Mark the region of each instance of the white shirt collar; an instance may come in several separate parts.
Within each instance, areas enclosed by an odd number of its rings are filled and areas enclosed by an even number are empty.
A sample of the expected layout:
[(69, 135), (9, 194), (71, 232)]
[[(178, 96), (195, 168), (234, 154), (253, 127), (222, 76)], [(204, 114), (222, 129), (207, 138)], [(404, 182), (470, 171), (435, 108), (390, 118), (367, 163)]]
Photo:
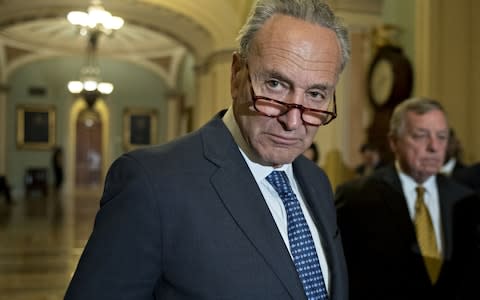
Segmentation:
[(452, 172), (456, 164), (456, 159), (454, 158), (452, 158), (446, 162), (442, 167), (440, 171), (442, 173), (450, 175)]
[(410, 191), (410, 190), (414, 190), (418, 186), (423, 186), (426, 190), (427, 193), (430, 190), (435, 188), (435, 183), (436, 175), (433, 175), (429, 177), (426, 181), (421, 184), (417, 183), (413, 178), (404, 172), (401, 169), (398, 161), (395, 161), (395, 167), (399, 176), (402, 186)]

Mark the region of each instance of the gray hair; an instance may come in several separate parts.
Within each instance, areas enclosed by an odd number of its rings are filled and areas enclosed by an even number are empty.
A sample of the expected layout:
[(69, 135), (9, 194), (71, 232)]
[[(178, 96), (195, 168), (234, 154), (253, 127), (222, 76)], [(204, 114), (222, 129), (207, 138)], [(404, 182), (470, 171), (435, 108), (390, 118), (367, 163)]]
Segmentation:
[(396, 106), (390, 120), (389, 136), (394, 137), (398, 137), (402, 132), (405, 128), (405, 121), (407, 112), (413, 112), (422, 115), (426, 113), (434, 110), (438, 110), (442, 112), (446, 117), (446, 113), (442, 105), (437, 101), (432, 99), (421, 97), (413, 97), (405, 100)]
[(273, 15), (278, 14), (286, 15), (325, 27), (334, 31), (341, 47), (341, 62), (340, 71), (342, 71), (350, 58), (350, 44), (348, 36), (348, 31), (341, 21), (333, 12), (326, 2), (320, 0), (258, 0), (250, 13), (248, 20), (241, 29), (237, 38), (239, 45), (239, 52), (242, 58), (247, 59), (252, 41), (255, 35), (262, 27)]

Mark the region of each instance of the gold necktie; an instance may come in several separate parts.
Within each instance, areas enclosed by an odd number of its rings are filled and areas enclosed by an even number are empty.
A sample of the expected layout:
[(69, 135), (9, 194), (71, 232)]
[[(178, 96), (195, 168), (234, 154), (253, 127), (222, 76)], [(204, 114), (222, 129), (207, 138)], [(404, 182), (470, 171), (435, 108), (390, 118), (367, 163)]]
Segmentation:
[(425, 204), (424, 199), (425, 188), (420, 186), (416, 188), (417, 194), (417, 198), (415, 206), (416, 213), (415, 216), (415, 226), (417, 238), (427, 271), (433, 284), (437, 281), (442, 264), (442, 258), (437, 247), (436, 239), (431, 218), (428, 210)]

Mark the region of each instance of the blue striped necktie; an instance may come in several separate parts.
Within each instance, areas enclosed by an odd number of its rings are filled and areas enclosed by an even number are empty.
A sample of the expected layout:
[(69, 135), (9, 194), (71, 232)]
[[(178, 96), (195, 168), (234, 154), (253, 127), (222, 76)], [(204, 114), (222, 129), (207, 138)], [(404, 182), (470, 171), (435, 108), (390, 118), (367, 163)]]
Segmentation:
[(308, 300), (328, 300), (328, 296), (323, 276), (312, 236), (300, 206), (300, 204), (289, 183), (287, 175), (284, 171), (274, 171), (266, 177), (267, 181), (271, 184), (279, 195), (285, 207), (287, 217), (288, 237), (290, 245), (290, 249), (297, 272), (302, 284)]

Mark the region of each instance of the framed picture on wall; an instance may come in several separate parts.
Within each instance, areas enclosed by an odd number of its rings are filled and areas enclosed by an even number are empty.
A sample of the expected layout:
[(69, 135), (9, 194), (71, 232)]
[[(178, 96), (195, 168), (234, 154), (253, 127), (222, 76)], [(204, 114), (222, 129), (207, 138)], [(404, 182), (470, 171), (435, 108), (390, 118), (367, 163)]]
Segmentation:
[(123, 133), (124, 147), (127, 152), (136, 148), (152, 145), (157, 143), (157, 112), (155, 109), (141, 108), (126, 108), (124, 111), (124, 119), (123, 123), (124, 127)]
[(51, 105), (17, 105), (16, 110), (17, 120), (16, 137), (18, 149), (33, 150), (51, 150), (55, 144), (56, 136), (55, 131), (56, 127), (55, 122), (56, 122), (55, 107)]

